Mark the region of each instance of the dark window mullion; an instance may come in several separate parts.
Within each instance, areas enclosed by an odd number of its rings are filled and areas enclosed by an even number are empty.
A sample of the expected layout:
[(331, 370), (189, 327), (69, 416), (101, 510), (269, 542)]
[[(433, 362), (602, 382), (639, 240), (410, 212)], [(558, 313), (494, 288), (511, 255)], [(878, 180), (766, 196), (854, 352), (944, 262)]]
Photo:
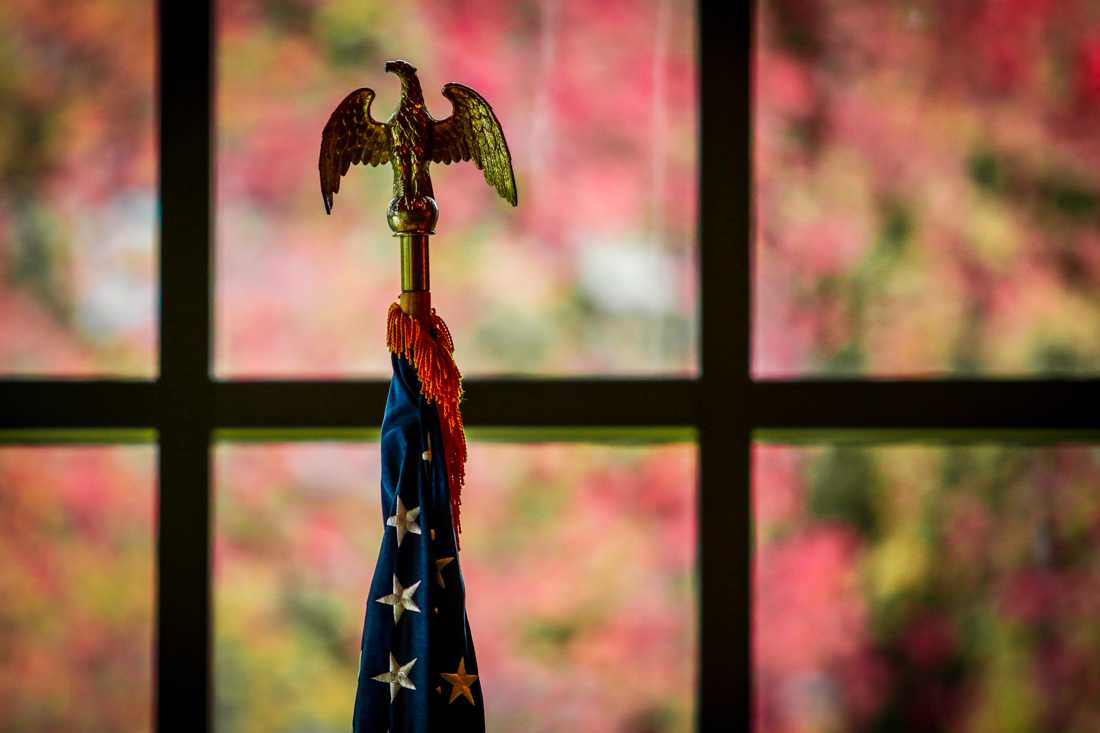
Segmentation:
[(896, 428), (961, 429), (1006, 428), (1041, 430), (1062, 430), (1100, 427), (1100, 380), (955, 379), (949, 380), (906, 380), (902, 381), (847, 379), (843, 380), (757, 381), (750, 386), (749, 405), (755, 428)]
[(161, 233), (160, 238), (160, 361), (156, 410), (159, 439), (159, 486), (157, 554), (157, 685), (155, 718), (158, 731), (183, 730), (204, 733), (210, 729), (211, 674), (210, 549), (210, 479), (211, 391), (210, 387), (212, 211), (213, 0), (163, 1), (158, 2)]
[[(464, 380), (463, 416), (469, 426), (535, 427), (586, 426), (695, 426), (699, 383), (693, 379), (550, 379), (474, 378)], [(389, 381), (286, 381), (219, 381), (214, 384), (214, 420), (218, 427), (354, 428), (375, 426), (383, 414)]]
[[(816, 380), (758, 380), (748, 384), (746, 415), (753, 429), (880, 429), (963, 430), (1004, 429), (1044, 431), (1082, 430), (1100, 427), (1100, 380), (957, 379), (909, 380)], [(589, 426), (696, 425), (711, 408), (708, 393), (727, 389), (712, 362), (713, 380), (598, 378), (555, 379), (467, 378), (464, 416), (470, 426)], [(353, 428), (378, 426), (389, 382), (383, 380), (281, 381), (221, 381), (209, 386), (213, 427)], [(135, 380), (23, 380), (0, 380), (0, 431), (34, 428), (142, 428), (158, 424), (162, 384)], [(728, 330), (711, 349), (723, 349), (721, 341), (731, 338)]]
[(751, 245), (750, 84), (753, 3), (698, 3), (700, 99), (700, 200), (701, 378), (694, 407), (699, 423), (699, 520), (700, 636), (699, 731), (747, 731), (751, 728), (752, 671), (751, 648), (750, 457), (751, 415), (746, 411), (750, 374), (750, 249)]

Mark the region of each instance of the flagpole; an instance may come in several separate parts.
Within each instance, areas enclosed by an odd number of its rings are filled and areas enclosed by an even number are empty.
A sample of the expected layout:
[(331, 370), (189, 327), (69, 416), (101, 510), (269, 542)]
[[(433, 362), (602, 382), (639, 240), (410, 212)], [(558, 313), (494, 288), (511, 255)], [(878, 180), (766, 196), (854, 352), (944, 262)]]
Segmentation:
[(402, 196), (391, 200), (387, 214), (388, 223), (395, 236), (400, 239), (401, 281), (401, 292), (399, 303), (402, 311), (426, 325), (431, 325), (431, 307), (429, 241), (438, 218), (438, 206), (431, 196)]
[[(323, 131), (318, 166), (323, 203), (329, 214), (342, 177), (353, 163), (392, 163), (395, 196), (387, 208), (387, 221), (400, 246), (401, 292), (397, 303), (389, 305), (386, 317), (386, 342), (393, 368), (381, 436), (382, 466), (380, 484), (387, 534), (380, 549), (364, 619), (353, 721), (354, 733), (402, 729), (434, 729), (485, 733), (484, 708), (465, 601), (459, 558), (460, 508), (467, 448), (461, 413), (462, 385), (450, 331), (431, 306), (429, 250), (439, 212), (428, 173), (429, 162), (471, 161), (484, 172), (486, 182), (513, 206), (518, 202), (510, 155), (500, 125), (490, 106), (474, 89), (453, 82), (442, 89), (455, 108), (451, 117), (435, 121), (427, 112), (414, 66), (396, 59), (384, 67), (402, 79), (401, 105), (388, 122), (380, 124), (370, 116), (374, 92), (364, 87), (351, 92), (333, 112)], [(392, 612), (379, 610), (378, 603), (392, 606)]]

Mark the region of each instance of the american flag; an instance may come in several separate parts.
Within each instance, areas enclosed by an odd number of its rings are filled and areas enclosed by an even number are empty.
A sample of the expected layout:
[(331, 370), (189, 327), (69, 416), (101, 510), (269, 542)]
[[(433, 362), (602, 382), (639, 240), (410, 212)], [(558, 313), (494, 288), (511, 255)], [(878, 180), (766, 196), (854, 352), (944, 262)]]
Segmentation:
[[(431, 390), (424, 390), (413, 358), (407, 358), (391, 341), (393, 372), (381, 434), (381, 518), (385, 529), (365, 612), (353, 722), (355, 733), (426, 733), (430, 731), (481, 732), (485, 730), (481, 683), (465, 603), (465, 591), (458, 550), (457, 509), (454, 462), (465, 458), (465, 442), (448, 424), (444, 400), (430, 398)], [(462, 441), (460, 458), (456, 442)]]

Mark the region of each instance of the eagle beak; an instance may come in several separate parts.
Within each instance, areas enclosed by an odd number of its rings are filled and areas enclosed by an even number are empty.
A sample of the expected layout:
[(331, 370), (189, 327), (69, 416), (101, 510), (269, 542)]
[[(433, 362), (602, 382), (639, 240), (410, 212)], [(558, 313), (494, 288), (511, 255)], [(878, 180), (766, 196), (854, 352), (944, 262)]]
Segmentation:
[(403, 70), (415, 74), (417, 70), (405, 61), (399, 60), (392, 61), (386, 62), (385, 67), (386, 72), (398, 73), (399, 76)]

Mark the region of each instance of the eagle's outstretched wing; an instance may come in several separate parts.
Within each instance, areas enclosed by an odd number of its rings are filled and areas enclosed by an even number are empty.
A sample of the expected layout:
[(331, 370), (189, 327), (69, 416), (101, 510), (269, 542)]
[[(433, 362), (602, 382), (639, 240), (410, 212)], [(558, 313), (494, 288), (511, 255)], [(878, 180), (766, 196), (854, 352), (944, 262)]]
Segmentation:
[(370, 114), (370, 105), (376, 95), (370, 88), (361, 88), (350, 93), (332, 113), (323, 131), (319, 160), (320, 186), (327, 213), (331, 213), (333, 197), (339, 190), (341, 176), (355, 163), (368, 163), (373, 166), (390, 162), (390, 158), (387, 132), (385, 125), (374, 120)]
[(510, 155), (501, 126), (489, 104), (474, 90), (461, 84), (451, 83), (443, 87), (442, 94), (450, 99), (453, 105), (453, 112), (450, 117), (433, 123), (430, 157), (433, 162), (446, 163), (463, 160), (472, 160), (478, 168), (483, 170), (486, 181), (506, 200), (517, 206), (517, 193)]

